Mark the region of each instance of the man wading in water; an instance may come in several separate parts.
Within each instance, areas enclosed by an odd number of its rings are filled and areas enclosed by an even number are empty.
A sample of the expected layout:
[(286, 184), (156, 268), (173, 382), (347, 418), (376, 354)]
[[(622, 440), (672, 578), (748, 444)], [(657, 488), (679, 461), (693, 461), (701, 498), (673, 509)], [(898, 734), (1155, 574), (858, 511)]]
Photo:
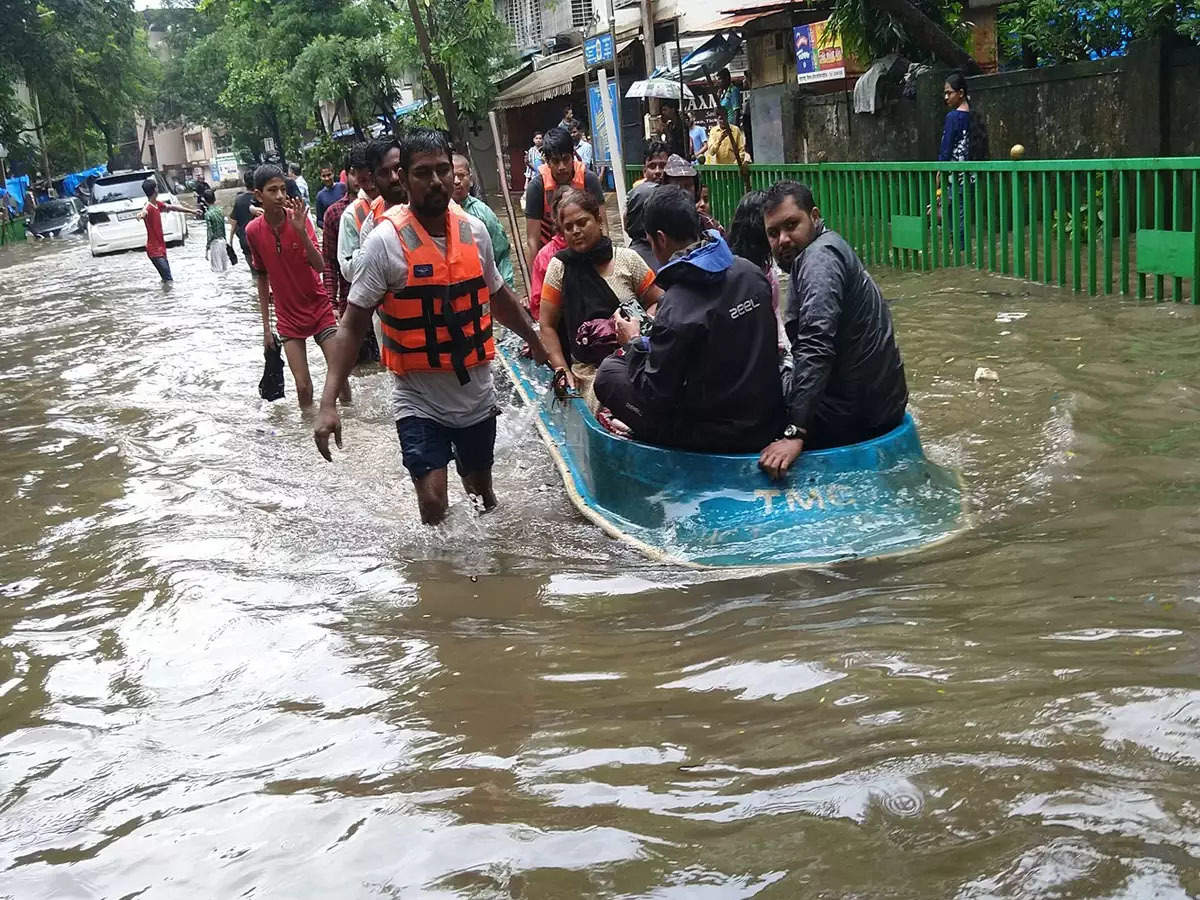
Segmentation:
[(493, 358), (492, 315), (527, 341), (537, 364), (548, 359), (534, 324), (497, 269), (487, 228), (478, 219), (450, 206), (453, 177), (450, 145), (438, 131), (419, 129), (406, 136), (399, 148), (399, 173), (408, 191), (410, 204), (389, 207), (363, 244), (362, 257), (336, 337), (330, 342), (329, 370), (313, 437), (320, 452), (330, 462), (329, 437), (342, 447), (341, 424), (336, 404), (338, 392), (357, 359), (358, 348), (377, 307), (383, 325), (382, 364), (393, 372), (393, 410), (405, 465), (412, 477), (423, 523), (438, 524), (448, 510), (447, 466), (453, 457), (465, 489), (488, 510), (496, 505), (492, 476), (498, 407), (489, 361)]

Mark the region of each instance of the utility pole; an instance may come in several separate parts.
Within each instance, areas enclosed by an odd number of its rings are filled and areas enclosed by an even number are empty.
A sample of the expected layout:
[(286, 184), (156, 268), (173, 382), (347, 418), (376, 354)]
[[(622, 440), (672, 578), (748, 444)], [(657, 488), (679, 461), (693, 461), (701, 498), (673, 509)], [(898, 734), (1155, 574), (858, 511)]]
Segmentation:
[[(649, 78), (656, 67), (655, 63), (654, 24), (653, 0), (640, 0), (640, 4), (643, 38), (643, 45), (646, 73), (646, 78)], [(660, 115), (661, 107), (661, 100), (651, 98), (649, 102), (649, 110), (652, 120)]]
[(643, 37), (643, 46), (647, 79), (656, 67), (654, 49), (654, 25), (653, 0), (640, 0)]

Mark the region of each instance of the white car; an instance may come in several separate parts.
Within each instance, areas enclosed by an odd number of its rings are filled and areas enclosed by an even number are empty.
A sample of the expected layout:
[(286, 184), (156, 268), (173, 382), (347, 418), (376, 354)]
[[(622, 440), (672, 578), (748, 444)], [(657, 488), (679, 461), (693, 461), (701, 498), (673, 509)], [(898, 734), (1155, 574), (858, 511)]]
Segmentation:
[[(162, 176), (152, 170), (137, 170), (102, 176), (94, 182), (87, 210), (90, 249), (93, 256), (126, 250), (144, 248), (146, 243), (146, 230), (144, 222), (138, 219), (138, 214), (148, 201), (141, 185), (148, 178), (154, 179), (158, 186), (157, 200), (175, 205), (178, 201)], [(184, 213), (166, 212), (162, 216), (164, 239), (168, 245), (183, 244), (188, 234), (187, 218)]]

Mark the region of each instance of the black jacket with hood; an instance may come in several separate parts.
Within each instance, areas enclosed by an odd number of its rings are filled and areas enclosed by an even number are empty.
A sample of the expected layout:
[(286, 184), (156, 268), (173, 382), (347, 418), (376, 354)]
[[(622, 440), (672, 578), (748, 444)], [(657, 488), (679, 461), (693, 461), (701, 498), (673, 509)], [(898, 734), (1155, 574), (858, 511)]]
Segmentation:
[(794, 365), (791, 389), (787, 401), (787, 422), (807, 429), (806, 448), (817, 449), (854, 443), (876, 437), (894, 428), (903, 418), (908, 396), (903, 364), (895, 339), (889, 307), (856, 253), (841, 236), (820, 224), (817, 237), (794, 261), (791, 273), (791, 295), (786, 326), (792, 345)]
[(631, 342), (626, 351), (632, 394), (642, 414), (658, 424), (656, 442), (698, 451), (732, 453), (757, 452), (782, 432), (783, 400), (778, 365), (778, 336), (770, 284), (758, 266), (732, 254), (725, 240), (709, 231), (703, 242), (660, 268), (655, 282), (665, 290), (649, 335)]

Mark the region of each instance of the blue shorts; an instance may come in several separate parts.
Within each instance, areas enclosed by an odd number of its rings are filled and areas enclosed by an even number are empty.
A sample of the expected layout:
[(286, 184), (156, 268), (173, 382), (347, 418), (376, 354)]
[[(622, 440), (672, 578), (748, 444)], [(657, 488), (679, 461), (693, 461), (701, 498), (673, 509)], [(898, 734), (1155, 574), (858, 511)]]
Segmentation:
[(421, 478), (433, 471), (446, 468), (451, 458), (455, 460), (458, 474), (462, 476), (490, 470), (494, 462), (494, 449), (496, 434), (496, 416), (492, 415), (477, 424), (464, 428), (451, 428), (429, 419), (415, 416), (407, 416), (397, 420), (396, 425), (402, 451), (403, 463), (414, 480)]

